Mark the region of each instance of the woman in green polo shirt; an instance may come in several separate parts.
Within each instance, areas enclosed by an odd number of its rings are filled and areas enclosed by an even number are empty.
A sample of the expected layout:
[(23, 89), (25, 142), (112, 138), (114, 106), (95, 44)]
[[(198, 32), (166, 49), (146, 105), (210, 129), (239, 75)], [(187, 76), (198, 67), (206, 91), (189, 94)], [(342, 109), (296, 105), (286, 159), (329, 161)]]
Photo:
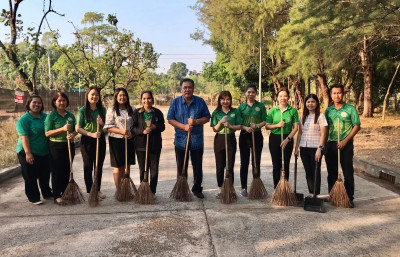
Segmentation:
[(16, 125), (16, 129), (19, 137), (16, 150), (19, 161), (21, 165), (21, 170), (25, 183), (25, 193), (31, 203), (37, 205), (42, 203), (38, 186), (38, 179), (43, 198), (47, 199), (52, 198), (52, 193), (49, 184), (50, 176), (49, 159), (48, 140), (45, 135), (44, 126), (44, 122), (47, 114), (43, 112), (43, 102), (40, 96), (36, 95), (31, 95), (28, 99), (26, 105), (27, 112), (19, 119)]
[[(54, 202), (59, 205), (65, 205), (61, 198), (69, 182), (70, 172), (70, 163), (68, 149), (68, 140), (73, 140), (76, 134), (75, 129), (75, 116), (70, 112), (66, 111), (66, 109), (69, 105), (69, 100), (66, 94), (61, 92), (56, 92), (53, 97), (51, 104), (55, 110), (48, 114), (45, 121), (45, 135), (50, 138), (49, 146), (50, 152), (50, 165), (52, 172), (52, 182)], [(71, 157), (74, 158), (75, 152), (75, 147), (71, 147)], [(67, 130), (70, 133), (67, 135)]]
[[(280, 180), (282, 164), (282, 159), (281, 148), (284, 148), (284, 167), (286, 179), (289, 180), (289, 166), (293, 148), (293, 137), (297, 132), (299, 119), (297, 110), (288, 104), (289, 96), (289, 90), (285, 87), (281, 87), (276, 94), (278, 104), (269, 111), (266, 122), (267, 122), (266, 129), (272, 130), (269, 137), (269, 148), (272, 160), (273, 168), (274, 189)], [(281, 129), (283, 126), (283, 142), (281, 142)]]
[[(82, 155), (84, 166), (84, 176), (87, 192), (89, 194), (93, 183), (92, 172), (95, 164), (96, 156), (96, 150), (97, 138), (99, 138), (98, 169), (98, 173), (97, 179), (99, 194), (99, 199), (101, 200), (105, 199), (105, 195), (100, 192), (101, 185), (102, 171), (106, 150), (106, 146), (105, 135), (103, 131), (106, 110), (102, 105), (99, 88), (91, 87), (86, 91), (85, 98), (85, 105), (78, 110), (77, 117), (76, 131), (82, 135), (80, 149)], [(100, 124), (99, 132), (97, 132), (97, 124)]]
[[(237, 109), (237, 114), (239, 115), (242, 122), (241, 128), (241, 132), (239, 138), (239, 145), (241, 161), (240, 169), (241, 185), (241, 196), (248, 196), (247, 189), (248, 169), (250, 158), (250, 150), (253, 146), (252, 139), (252, 133), (254, 130), (255, 146), (256, 157), (257, 163), (257, 167), (260, 167), (260, 163), (263, 146), (263, 137), (261, 132), (261, 128), (266, 125), (266, 109), (263, 103), (261, 103), (255, 100), (257, 93), (257, 89), (255, 85), (249, 84), (246, 88), (245, 94), (247, 99), (245, 103), (241, 104)], [(254, 163), (252, 160), (252, 167)], [(254, 173), (254, 166), (253, 171)]]
[[(224, 179), (224, 168), (228, 166), (229, 175), (233, 184), (234, 178), (234, 167), (236, 150), (237, 150), (236, 144), (235, 130), (239, 130), (241, 127), (241, 121), (239, 115), (236, 115), (236, 110), (232, 106), (232, 97), (230, 91), (223, 91), (219, 94), (217, 107), (212, 114), (211, 121), (210, 125), (216, 133), (214, 140), (214, 150), (216, 162), (216, 170), (217, 182), (219, 189), (219, 191), (216, 196), (218, 199), (220, 196), (222, 187)], [(225, 135), (225, 129), (228, 136), (228, 164), (226, 164)]]

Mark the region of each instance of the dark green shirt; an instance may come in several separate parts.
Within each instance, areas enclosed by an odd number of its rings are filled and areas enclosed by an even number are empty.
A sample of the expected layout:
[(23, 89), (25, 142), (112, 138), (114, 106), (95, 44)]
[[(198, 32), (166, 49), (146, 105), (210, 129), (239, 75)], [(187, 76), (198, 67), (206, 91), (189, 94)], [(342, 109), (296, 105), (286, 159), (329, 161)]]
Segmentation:
[[(64, 117), (60, 115), (57, 111), (58, 110), (53, 110), (52, 112), (47, 115), (45, 122), (45, 132), (52, 130), (58, 129), (64, 126), (67, 122), (68, 121), (71, 126), (72, 126), (69, 132), (71, 133), (75, 131), (75, 127), (76, 123), (75, 116), (70, 112), (66, 111)], [(65, 131), (57, 135), (50, 137), (50, 140), (54, 142), (67, 142), (66, 135), (67, 137), (67, 132)]]
[(355, 107), (348, 104), (344, 103), (339, 109), (335, 109), (334, 105), (329, 106), (326, 110), (325, 113), (329, 128), (329, 132), (328, 141), (338, 141), (338, 117), (340, 120), (340, 140), (344, 140), (349, 134), (353, 128), (353, 127), (357, 125), (361, 125), (360, 121), (359, 116)]
[[(76, 121), (77, 125), (79, 125), (85, 130), (93, 133), (97, 131), (97, 118), (99, 114), (99, 112), (97, 108), (94, 110), (90, 110), (90, 111), (92, 118), (92, 122), (87, 122), (86, 117), (85, 108), (83, 105), (78, 111)], [(100, 132), (103, 133), (103, 128), (104, 127), (100, 126)], [(106, 113), (106, 109), (103, 107), (104, 116)]]
[[(283, 134), (286, 135), (291, 133), (294, 124), (299, 122), (299, 118), (297, 110), (289, 105), (287, 105), (287, 108), (282, 112), (279, 107), (277, 104), (275, 107), (271, 108), (268, 114), (266, 122), (268, 124), (276, 124), (280, 122), (283, 116), (283, 120), (285, 123), (285, 125), (283, 129)], [(279, 135), (281, 134), (281, 128), (276, 128), (271, 130), (271, 133)]]
[[(48, 145), (48, 139), (45, 135), (44, 124), (47, 114), (43, 112), (40, 113), (40, 118), (37, 118), (28, 112), (26, 112), (18, 121), (16, 125), (16, 129), (19, 137), (23, 136), (28, 136), (30, 147), (30, 151), (34, 154), (40, 156), (44, 156), (49, 154)], [(20, 137), (18, 140), (16, 151), (18, 153), (23, 150), (22, 141)]]
[[(237, 109), (232, 109), (227, 113), (223, 112), (221, 108), (221, 110), (215, 109), (212, 114), (210, 126), (215, 127), (222, 118), (227, 115), (228, 117), (228, 123), (231, 125), (240, 125), (241, 123), (240, 115), (237, 115)], [(234, 134), (235, 130), (229, 128), (225, 128), (223, 124), (221, 124), (219, 131), (216, 133), (220, 134), (224, 134), (225, 133), (225, 129), (227, 130), (227, 134)]]
[[(249, 106), (246, 102), (240, 105), (237, 109), (237, 115), (240, 116), (241, 121), (243, 126), (250, 127), (250, 123), (252, 122), (253, 123), (258, 124), (266, 120), (267, 115), (265, 105), (257, 101), (255, 101), (253, 105)], [(260, 131), (261, 129), (262, 128), (257, 128), (253, 131)]]

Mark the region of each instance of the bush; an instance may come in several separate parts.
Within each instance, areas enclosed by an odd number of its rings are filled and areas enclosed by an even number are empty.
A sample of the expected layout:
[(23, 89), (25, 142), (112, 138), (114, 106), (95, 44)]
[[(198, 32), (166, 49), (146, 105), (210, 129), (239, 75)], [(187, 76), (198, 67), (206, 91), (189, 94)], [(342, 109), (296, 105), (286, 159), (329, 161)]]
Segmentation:
[(18, 137), (16, 130), (15, 125), (17, 121), (15, 118), (10, 118), (4, 121), (1, 121), (0, 132), (0, 167), (5, 167), (17, 164), (18, 162), (16, 151), (16, 148)]

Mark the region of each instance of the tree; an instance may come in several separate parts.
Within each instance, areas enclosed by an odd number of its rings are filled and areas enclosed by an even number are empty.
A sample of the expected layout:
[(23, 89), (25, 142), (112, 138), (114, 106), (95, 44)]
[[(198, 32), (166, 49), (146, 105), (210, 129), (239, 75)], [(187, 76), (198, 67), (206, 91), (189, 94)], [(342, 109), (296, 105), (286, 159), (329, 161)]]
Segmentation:
[[(52, 1), (50, 0), (48, 6), (47, 10), (43, 10), (43, 14), (36, 32), (33, 32), (35, 28), (28, 28), (25, 35), (22, 27), (23, 21), (19, 19), (22, 15), (18, 13), (19, 6), (23, 0), (14, 0), (14, 4), (11, 0), (9, 0), (9, 11), (3, 9), (0, 18), (0, 22), (4, 23), (4, 25), (10, 28), (10, 42), (8, 43), (0, 40), (0, 47), (5, 53), (8, 59), (10, 60), (14, 67), (18, 72), (20, 77), (24, 84), (28, 89), (29, 93), (32, 94), (37, 92), (36, 77), (36, 70), (39, 58), (44, 54), (43, 48), (38, 43), (43, 23), (49, 13), (54, 13), (58, 14), (52, 7)], [(17, 40), (19, 36), (25, 37), (26, 40), (31, 42), (30, 53), (27, 59), (19, 59), (17, 53), (18, 53)], [(24, 62), (28, 62), (32, 67), (32, 72), (29, 74), (23, 69), (22, 64)]]
[(186, 64), (181, 62), (176, 62), (178, 63), (173, 62), (170, 66), (170, 68), (167, 73), (172, 81), (171, 89), (171, 93), (175, 99), (175, 95), (177, 90), (176, 81), (178, 81), (185, 77), (188, 73), (189, 70), (186, 68)]

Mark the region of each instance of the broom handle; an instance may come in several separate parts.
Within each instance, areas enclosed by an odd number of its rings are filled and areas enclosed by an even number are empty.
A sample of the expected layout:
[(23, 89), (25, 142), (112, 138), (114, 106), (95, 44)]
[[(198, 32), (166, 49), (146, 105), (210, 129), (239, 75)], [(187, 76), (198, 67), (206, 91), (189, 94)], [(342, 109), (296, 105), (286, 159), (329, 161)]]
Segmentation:
[(188, 151), (189, 141), (191, 131), (188, 131), (188, 133), (186, 145), (185, 152), (184, 162), (183, 171), (185, 172), (182, 172), (182, 175), (185, 175), (186, 173), (186, 168), (185, 170), (187, 159), (187, 155)]
[[(125, 134), (124, 138), (125, 136), (125, 174), (129, 173), (128, 172), (128, 167), (127, 169), (128, 164), (127, 155), (127, 137)], [(125, 129), (127, 129), (127, 116), (125, 116)]]
[[(68, 147), (69, 158), (70, 164), (70, 168), (71, 176), (72, 178), (72, 172), (73, 174), (72, 167), (72, 161), (71, 150), (70, 141), (71, 140), (67, 139), (68, 145), (67, 143)], [(67, 129), (67, 137), (69, 136), (69, 132)], [(68, 120), (67, 123), (68, 124), (69, 124)]]
[(226, 152), (225, 150), (226, 154), (226, 176), (224, 177), (228, 177), (228, 148), (227, 139), (228, 141), (227, 136), (227, 129), (225, 126), (225, 148)]
[[(340, 150), (339, 148), (337, 149), (338, 153), (338, 179), (341, 179), (341, 173), (340, 158)], [(337, 121), (338, 123), (338, 145), (340, 141), (340, 119), (339, 117)]]
[(144, 173), (145, 177), (144, 175), (144, 180), (147, 181), (148, 177), (147, 169), (148, 163), (148, 152), (149, 138), (149, 134), (147, 134), (146, 145), (145, 161), (145, 169)]
[[(99, 138), (96, 138), (96, 160), (95, 175), (95, 179), (97, 180), (98, 164), (99, 147)], [(100, 126), (98, 120), (97, 122), (97, 132), (96, 130), (97, 134), (99, 132), (99, 128)], [(97, 181), (96, 182), (97, 184)]]
[[(252, 146), (253, 150), (253, 158), (254, 166), (254, 170), (257, 171), (257, 164), (256, 157), (255, 146), (254, 131), (253, 129), (252, 131), (252, 142), (253, 148)], [(253, 122), (253, 118), (251, 118), (251, 123)]]
[[(281, 147), (282, 163), (282, 174), (284, 175), (285, 172), (284, 167), (284, 151), (283, 147)], [(281, 144), (283, 141), (283, 127), (281, 127)], [(281, 111), (281, 121), (283, 121), (283, 114)]]

